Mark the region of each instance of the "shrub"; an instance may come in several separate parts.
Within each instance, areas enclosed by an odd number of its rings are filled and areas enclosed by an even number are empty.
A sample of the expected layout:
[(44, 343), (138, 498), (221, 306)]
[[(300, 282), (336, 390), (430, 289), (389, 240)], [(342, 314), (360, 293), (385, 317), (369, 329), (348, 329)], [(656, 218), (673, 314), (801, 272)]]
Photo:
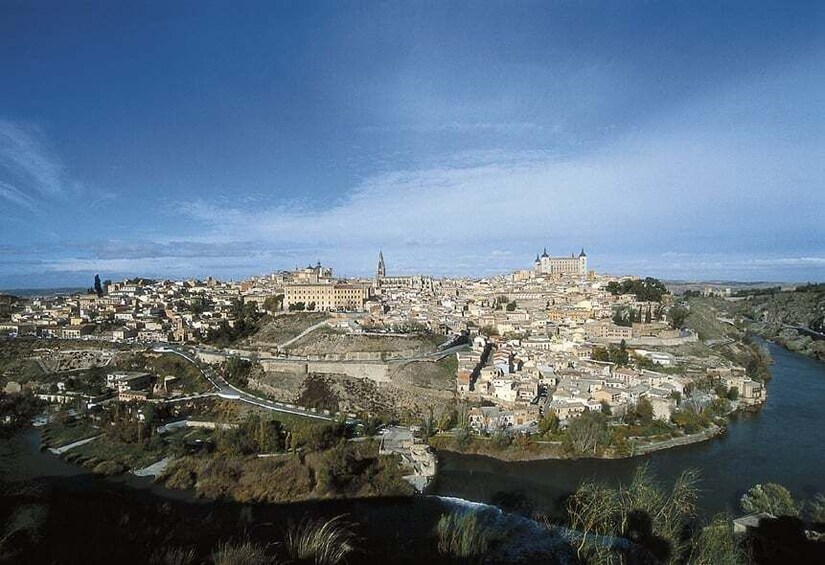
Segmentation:
[(669, 491), (662, 488), (657, 482), (645, 464), (638, 467), (630, 485), (615, 488), (603, 482), (585, 481), (570, 498), (567, 507), (571, 528), (585, 535), (580, 536), (577, 550), (579, 557), (590, 557), (590, 562), (604, 562), (603, 544), (595, 543), (590, 534), (621, 536), (644, 548), (658, 562), (674, 561), (686, 550), (686, 543), (683, 533), (684, 524), (695, 515), (698, 475), (693, 471), (689, 470), (682, 473)]
[(710, 524), (701, 529), (699, 533), (694, 536), (693, 540), (690, 563), (697, 565), (738, 565), (746, 563), (745, 555), (738, 545), (734, 535), (732, 522), (730, 516), (721, 514), (714, 517)]
[(806, 510), (809, 517), (814, 523), (825, 523), (825, 494), (820, 493), (810, 502), (806, 506)]
[(103, 461), (95, 466), (92, 470), (93, 473), (108, 476), (120, 475), (127, 470), (125, 466), (118, 462), (114, 461)]
[(745, 512), (751, 513), (766, 512), (778, 516), (798, 516), (800, 511), (799, 505), (794, 500), (791, 494), (784, 486), (774, 483), (766, 483), (756, 485), (743, 495), (740, 501), (740, 505)]
[(491, 437), (490, 441), (491, 445), (494, 449), (501, 450), (506, 449), (510, 445), (512, 437), (504, 430), (497, 430)]
[(168, 488), (187, 489), (194, 487), (197, 479), (196, 468), (196, 464), (192, 458), (186, 457), (173, 462), (167, 467), (157, 479), (158, 482), (163, 482)]
[(472, 441), (471, 433), (465, 428), (457, 429), (454, 434), (453, 439), (454, 447), (460, 451), (465, 449), (469, 446)]

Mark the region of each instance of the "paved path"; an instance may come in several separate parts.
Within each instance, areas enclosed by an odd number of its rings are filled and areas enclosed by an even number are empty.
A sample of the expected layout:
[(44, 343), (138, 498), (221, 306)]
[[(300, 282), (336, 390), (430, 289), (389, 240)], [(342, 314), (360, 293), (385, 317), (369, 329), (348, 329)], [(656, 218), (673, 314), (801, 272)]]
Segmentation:
[(142, 469), (134, 470), (133, 469), (132, 474), (142, 477), (151, 476), (158, 476), (174, 459), (174, 457), (169, 456), (157, 462)]
[(98, 435), (78, 441), (58, 448), (50, 448), (49, 451), (54, 454), (59, 455), (74, 448), (88, 443), (101, 437), (103, 434)]
[(329, 325), (329, 320), (324, 320), (312, 326), (311, 326), (300, 333), (296, 336), (276, 346), (279, 349), (286, 347), (297, 341), (313, 331), (321, 327)]
[(178, 347), (167, 344), (163, 344), (153, 348), (157, 351), (173, 353), (178, 355), (195, 365), (216, 390), (211, 395), (216, 395), (224, 399), (240, 401), (267, 409), (272, 411), (286, 413), (316, 419), (328, 421), (333, 421), (333, 416), (319, 413), (293, 405), (274, 401), (255, 395), (251, 394), (236, 387), (227, 381), (210, 366), (202, 363), (188, 351)]

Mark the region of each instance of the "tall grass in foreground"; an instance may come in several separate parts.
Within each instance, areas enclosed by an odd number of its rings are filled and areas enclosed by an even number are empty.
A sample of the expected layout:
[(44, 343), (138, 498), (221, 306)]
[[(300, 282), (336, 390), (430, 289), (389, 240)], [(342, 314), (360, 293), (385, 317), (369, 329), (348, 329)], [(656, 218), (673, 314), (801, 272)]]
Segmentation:
[(264, 548), (249, 541), (245, 541), (237, 544), (232, 544), (228, 542), (222, 542), (212, 554), (212, 559), (215, 565), (263, 565), (272, 561), (267, 555)]
[(333, 565), (343, 563), (346, 557), (356, 549), (354, 543), (356, 538), (349, 525), (344, 521), (343, 516), (337, 516), (327, 521), (307, 519), (296, 525), (291, 523), (287, 531), (284, 546), (289, 557), (294, 561), (319, 565)]
[(196, 563), (196, 555), (195, 550), (190, 548), (169, 547), (167, 548), (160, 548), (154, 551), (150, 556), (148, 562), (153, 565), (191, 565)]
[(444, 514), (440, 517), (436, 527), (439, 553), (460, 558), (465, 558), (484, 555), (487, 551), (494, 538), (493, 533), (489, 526), (478, 513), (470, 511), (457, 511), (448, 514)]
[(568, 501), (567, 508), (570, 526), (578, 535), (574, 542), (579, 557), (588, 561), (601, 563), (622, 562), (622, 557), (614, 551), (608, 538), (620, 538), (631, 541), (634, 547), (647, 553), (658, 563), (679, 563), (691, 550), (691, 540), (686, 534), (686, 527), (696, 514), (696, 509), (698, 474), (692, 470), (683, 471), (669, 490), (660, 486), (646, 463), (638, 467), (630, 484), (616, 487), (601, 481), (589, 480), (582, 483)]

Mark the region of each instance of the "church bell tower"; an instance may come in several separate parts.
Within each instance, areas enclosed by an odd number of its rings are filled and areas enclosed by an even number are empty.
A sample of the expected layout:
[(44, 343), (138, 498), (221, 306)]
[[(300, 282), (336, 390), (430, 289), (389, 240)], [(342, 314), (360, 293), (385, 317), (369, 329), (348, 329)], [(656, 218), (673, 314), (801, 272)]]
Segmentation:
[(386, 277), (386, 268), (384, 259), (382, 251), (379, 251), (379, 257), (378, 262), (375, 279), (375, 285), (376, 287), (380, 286), (380, 283), (383, 278)]

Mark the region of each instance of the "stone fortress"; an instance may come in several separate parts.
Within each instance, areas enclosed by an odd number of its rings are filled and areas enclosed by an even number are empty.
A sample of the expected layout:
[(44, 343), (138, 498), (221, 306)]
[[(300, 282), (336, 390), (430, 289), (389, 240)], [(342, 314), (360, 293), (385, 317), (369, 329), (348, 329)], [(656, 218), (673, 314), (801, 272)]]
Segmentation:
[(543, 253), (536, 256), (533, 269), (536, 275), (548, 275), (552, 274), (575, 275), (582, 276), (587, 275), (587, 256), (583, 248), (577, 257), (573, 252), (569, 257), (552, 257), (548, 255), (547, 248), (544, 248)]

